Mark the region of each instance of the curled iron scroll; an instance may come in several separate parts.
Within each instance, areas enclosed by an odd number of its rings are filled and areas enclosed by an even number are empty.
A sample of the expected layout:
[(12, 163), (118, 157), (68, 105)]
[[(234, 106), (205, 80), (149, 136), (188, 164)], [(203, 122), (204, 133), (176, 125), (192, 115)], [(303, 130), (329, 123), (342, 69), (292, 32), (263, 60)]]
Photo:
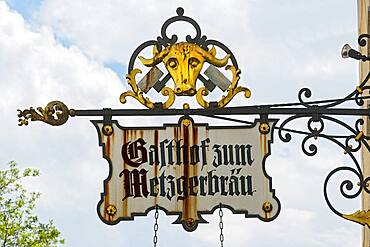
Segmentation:
[[(347, 165), (338, 167), (329, 172), (324, 182), (324, 186), (323, 191), (326, 202), (330, 209), (337, 215), (348, 220), (364, 225), (370, 226), (370, 210), (360, 210), (351, 214), (346, 214), (339, 212), (330, 200), (328, 194), (328, 185), (333, 176), (344, 172), (348, 172), (356, 176), (358, 188), (355, 187), (355, 182), (349, 179), (344, 179), (339, 186), (339, 190), (342, 196), (347, 199), (353, 199), (359, 197), (362, 192), (370, 193), (368, 186), (370, 177), (364, 177), (362, 169), (355, 155), (362, 147), (370, 153), (370, 147), (369, 143), (370, 137), (364, 134), (363, 129), (365, 121), (361, 119), (356, 120), (353, 127), (346, 123), (330, 116), (317, 113), (318, 114), (297, 114), (289, 117), (283, 121), (279, 129), (278, 134), (279, 138), (284, 142), (289, 142), (292, 138), (291, 134), (284, 131), (285, 126), (290, 123), (299, 119), (307, 119), (307, 127), (308, 131), (306, 135), (302, 140), (301, 146), (303, 153), (309, 156), (313, 156), (317, 154), (318, 148), (315, 143), (309, 143), (312, 139), (323, 138), (340, 147), (341, 150), (350, 157), (354, 166)], [(364, 91), (370, 89), (366, 84), (370, 76), (370, 72), (361, 84), (352, 92), (344, 98), (331, 102), (326, 103), (319, 105), (315, 105), (305, 101), (305, 98), (310, 98), (312, 95), (311, 89), (305, 88), (301, 89), (298, 94), (299, 102), (306, 108), (318, 109), (323, 108), (327, 109), (341, 104), (349, 99), (353, 99), (358, 106), (362, 106), (365, 100), (358, 98)], [(343, 128), (348, 134), (344, 136), (336, 136), (325, 134), (325, 126), (327, 122)], [(366, 41), (361, 40), (362, 44)]]
[[(237, 94), (244, 92), (244, 96), (248, 99), (251, 95), (250, 89), (244, 87), (238, 86), (239, 76), (241, 72), (239, 68), (235, 57), (229, 48), (222, 43), (216, 40), (209, 39), (203, 34), (199, 25), (194, 19), (184, 15), (184, 9), (179, 7), (176, 11), (177, 15), (165, 21), (161, 28), (161, 36), (158, 36), (156, 40), (150, 40), (143, 43), (136, 48), (130, 58), (127, 77), (131, 90), (122, 93), (120, 99), (121, 103), (125, 103), (127, 96), (133, 97), (149, 109), (167, 109), (173, 105), (176, 96), (196, 96), (196, 100), (199, 105), (204, 108), (214, 107), (221, 108), (225, 107)], [(168, 29), (173, 23), (182, 22), (189, 23), (195, 30), (195, 36), (188, 34), (185, 37), (186, 42), (180, 42), (177, 34), (168, 35)], [(144, 96), (151, 88), (153, 88), (159, 93), (168, 97), (167, 102), (153, 102), (149, 98)], [(142, 71), (134, 67), (135, 63), (138, 58), (144, 66), (152, 68), (148, 72), (137, 84), (135, 77), (137, 71)], [(225, 94), (222, 98), (214, 102), (207, 101), (203, 97), (208, 95), (217, 85)], [(139, 55), (148, 47), (152, 48), (153, 55), (153, 59), (147, 59)], [(205, 60), (210, 65), (208, 69), (213, 72), (207, 73), (208, 80), (200, 73)], [(221, 72), (214, 67), (223, 68), (232, 72), (232, 77), (231, 81)], [(167, 70), (167, 75), (163, 77), (163, 72), (154, 67), (162, 61)], [(179, 61), (175, 58), (168, 58), (170, 53), (175, 54), (183, 53), (186, 58)], [(224, 58), (220, 59), (216, 59), (216, 48), (226, 54)], [(166, 83), (172, 78), (175, 84), (174, 88), (166, 87)], [(197, 88), (195, 84), (199, 79), (205, 87)], [(197, 53), (192, 59), (188, 59), (192, 51)], [(138, 87), (139, 84), (144, 85), (149, 90), (143, 91), (142, 87)], [(177, 66), (177, 64), (184, 64), (189, 63), (193, 61), (191, 65), (185, 66)], [(173, 62), (171, 66), (165, 59), (171, 59)], [(188, 75), (189, 78), (183, 78), (178, 75)], [(187, 70), (183, 73), (178, 73), (177, 70)], [(188, 73), (188, 70), (194, 70), (195, 72)], [(179, 78), (184, 81), (179, 83)], [(155, 77), (162, 73), (158, 78)], [(201, 59), (196, 57), (200, 55)], [(231, 64), (228, 64), (230, 58)]]
[(237, 70), (238, 68), (237, 62), (235, 57), (231, 51), (227, 46), (220, 42), (215, 40), (208, 40), (206, 35), (202, 35), (201, 29), (198, 23), (192, 18), (184, 15), (184, 9), (180, 7), (176, 11), (177, 15), (168, 19), (164, 23), (161, 28), (161, 36), (157, 36), (157, 40), (150, 40), (143, 43), (135, 49), (133, 53), (130, 58), (128, 69), (129, 74), (134, 68), (134, 64), (139, 54), (145, 49), (152, 46), (156, 46), (159, 52), (164, 48), (170, 45), (177, 43), (179, 38), (176, 34), (172, 34), (170, 38), (168, 35), (167, 30), (169, 26), (176, 22), (185, 22), (191, 24), (194, 28), (196, 32), (195, 36), (193, 37), (188, 33), (185, 38), (187, 42), (196, 44), (203, 48), (203, 49), (208, 50), (210, 45), (213, 45), (223, 50), (227, 54), (229, 54), (233, 65)]

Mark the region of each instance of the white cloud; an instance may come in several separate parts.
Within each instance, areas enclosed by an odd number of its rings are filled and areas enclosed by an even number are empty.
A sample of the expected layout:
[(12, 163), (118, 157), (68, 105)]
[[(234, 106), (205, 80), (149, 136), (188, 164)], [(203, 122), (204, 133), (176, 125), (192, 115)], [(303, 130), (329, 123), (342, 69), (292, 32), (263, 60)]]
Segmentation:
[[(1, 3), (0, 28), (1, 36), (0, 43), (1, 55), (0, 59), (1, 87), (2, 93), (9, 97), (1, 97), (1, 105), (8, 108), (9, 104), (17, 103), (19, 107), (24, 103), (29, 104), (31, 102), (42, 105), (53, 99), (60, 99), (85, 107), (98, 104), (99, 105), (118, 102), (117, 92), (124, 91), (121, 83), (114, 73), (110, 70), (105, 68), (100, 64), (87, 58), (78, 48), (74, 46), (67, 48), (57, 43), (51, 30), (46, 27), (42, 27), (36, 32), (30, 30), (29, 26), (23, 22), (22, 18), (19, 14), (9, 12), (4, 2)], [(10, 97), (16, 93), (17, 97)]]

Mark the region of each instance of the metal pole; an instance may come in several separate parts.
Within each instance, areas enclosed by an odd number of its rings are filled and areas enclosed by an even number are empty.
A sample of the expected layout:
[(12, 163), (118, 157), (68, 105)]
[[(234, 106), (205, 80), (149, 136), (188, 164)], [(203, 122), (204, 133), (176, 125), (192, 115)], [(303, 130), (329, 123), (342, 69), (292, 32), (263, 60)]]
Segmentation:
[[(311, 116), (314, 114), (333, 115), (342, 116), (370, 116), (370, 109), (337, 108), (331, 109), (317, 107), (303, 108), (269, 108), (249, 106), (250, 107), (230, 107), (226, 108), (204, 109), (170, 109), (158, 110), (144, 109), (140, 110), (134, 109), (110, 109), (109, 114), (112, 116), (153, 116), (198, 115), (304, 115)], [(74, 110), (74, 116), (104, 116), (104, 110)]]
[[(369, 33), (369, 0), (358, 0), (358, 31), (359, 35)], [(361, 155), (362, 163), (362, 167), (365, 178), (370, 175), (370, 154), (366, 149), (362, 149)], [(369, 62), (359, 62), (360, 66), (359, 67), (359, 81), (361, 82), (365, 77), (370, 70)], [(363, 227), (363, 242), (362, 247), (370, 247), (370, 231), (368, 227)], [(362, 194), (362, 207), (364, 211), (370, 209), (370, 195), (364, 192)], [(363, 126), (363, 131), (367, 136), (369, 133), (369, 117), (364, 117), (365, 122)], [(359, 49), (360, 52), (365, 55), (369, 55), (368, 48), (369, 50), (369, 45), (363, 47), (360, 46)], [(369, 109), (369, 101), (366, 99), (363, 108)]]

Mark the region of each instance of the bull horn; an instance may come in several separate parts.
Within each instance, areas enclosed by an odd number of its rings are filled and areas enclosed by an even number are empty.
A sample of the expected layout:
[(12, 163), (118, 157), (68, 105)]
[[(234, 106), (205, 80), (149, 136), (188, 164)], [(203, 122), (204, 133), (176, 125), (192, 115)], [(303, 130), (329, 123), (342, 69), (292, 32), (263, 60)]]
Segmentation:
[(225, 66), (228, 62), (229, 57), (230, 59), (230, 54), (227, 54), (224, 58), (220, 59), (218, 59), (215, 57), (216, 53), (216, 48), (215, 50), (214, 45), (209, 52), (201, 48), (199, 50), (201, 54), (205, 57), (206, 61), (213, 65), (217, 67), (221, 67)]
[(211, 55), (215, 57), (216, 55), (216, 50), (214, 46), (213, 45), (210, 51), (209, 51)]
[(168, 54), (169, 50), (167, 48), (162, 51), (159, 54), (156, 45), (154, 45), (153, 50), (153, 58), (147, 59), (141, 56), (138, 56), (138, 57), (143, 64), (148, 67), (150, 67), (156, 65), (162, 61), (164, 57)]

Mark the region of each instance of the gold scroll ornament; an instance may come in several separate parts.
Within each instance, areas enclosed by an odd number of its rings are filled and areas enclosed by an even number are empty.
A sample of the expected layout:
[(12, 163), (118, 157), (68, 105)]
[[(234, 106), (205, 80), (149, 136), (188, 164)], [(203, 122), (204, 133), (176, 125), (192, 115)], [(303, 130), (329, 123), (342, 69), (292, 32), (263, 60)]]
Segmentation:
[(68, 108), (63, 102), (57, 101), (49, 102), (45, 108), (39, 107), (35, 110), (32, 106), (30, 109), (22, 110), (18, 110), (19, 114), (18, 113), (19, 121), (19, 126), (28, 125), (29, 121), (40, 121), (44, 122), (53, 126), (59, 126), (63, 124), (68, 120), (69, 116), (75, 116), (75, 110)]
[[(248, 99), (251, 95), (251, 92), (247, 87), (237, 86), (240, 78), (240, 73), (241, 73), (240, 69), (236, 70), (235, 66), (229, 65), (227, 67), (226, 65), (226, 70), (230, 70), (232, 73), (232, 82), (228, 89), (227, 90), (227, 95), (222, 97), (217, 103), (217, 107), (219, 108), (223, 108), (224, 107), (233, 99), (235, 95), (241, 92), (244, 92), (244, 96)], [(211, 104), (205, 100), (204, 100), (203, 96), (207, 96), (209, 93), (208, 89), (205, 87), (201, 87), (197, 92), (196, 99), (199, 105), (200, 105), (204, 108), (208, 108)]]
[[(144, 97), (143, 93), (138, 87), (136, 81), (136, 75), (143, 72), (139, 69), (133, 69), (126, 77), (127, 80), (128, 78), (128, 82), (131, 87), (132, 91), (128, 91), (121, 94), (120, 97), (120, 102), (123, 104), (127, 103), (126, 102), (126, 97), (129, 96), (134, 98), (149, 109), (154, 109), (155, 105), (148, 97)], [(173, 104), (175, 100), (175, 96), (174, 92), (171, 88), (167, 87), (164, 87), (161, 91), (162, 95), (164, 96), (168, 96), (168, 97), (167, 101), (163, 104), (163, 109), (167, 109)]]
[(354, 213), (349, 215), (342, 215), (345, 219), (362, 224), (363, 225), (367, 225), (370, 229), (370, 210), (359, 210)]
[[(220, 59), (216, 58), (216, 50), (213, 46), (209, 52), (196, 44), (191, 43), (181, 42), (167, 47), (159, 53), (157, 46), (153, 46), (153, 57), (149, 59), (139, 56), (140, 61), (147, 67), (152, 67), (162, 62), (170, 74), (174, 82), (174, 89), (166, 87), (161, 90), (162, 95), (169, 96), (167, 100), (162, 106), (163, 109), (167, 109), (173, 105), (176, 96), (192, 96), (196, 95), (196, 101), (204, 108), (209, 108), (209, 102), (205, 101), (203, 97), (209, 94), (208, 90), (204, 87), (196, 90), (196, 82), (205, 62), (207, 62), (217, 67), (222, 67), (226, 65), (230, 57), (228, 53), (224, 58)], [(138, 88), (135, 77), (141, 70), (137, 69), (133, 69), (126, 77), (132, 90), (122, 93), (120, 97), (121, 103), (125, 103), (127, 96), (133, 97), (149, 109), (153, 109), (155, 105), (148, 97), (144, 97), (142, 91)], [(227, 95), (217, 102), (217, 106), (221, 108), (227, 105), (235, 95), (241, 92), (245, 92), (245, 97), (249, 98), (251, 93), (249, 89), (237, 86), (239, 79), (240, 70), (230, 65), (225, 68), (231, 71), (233, 76), (231, 84), (227, 90)]]

